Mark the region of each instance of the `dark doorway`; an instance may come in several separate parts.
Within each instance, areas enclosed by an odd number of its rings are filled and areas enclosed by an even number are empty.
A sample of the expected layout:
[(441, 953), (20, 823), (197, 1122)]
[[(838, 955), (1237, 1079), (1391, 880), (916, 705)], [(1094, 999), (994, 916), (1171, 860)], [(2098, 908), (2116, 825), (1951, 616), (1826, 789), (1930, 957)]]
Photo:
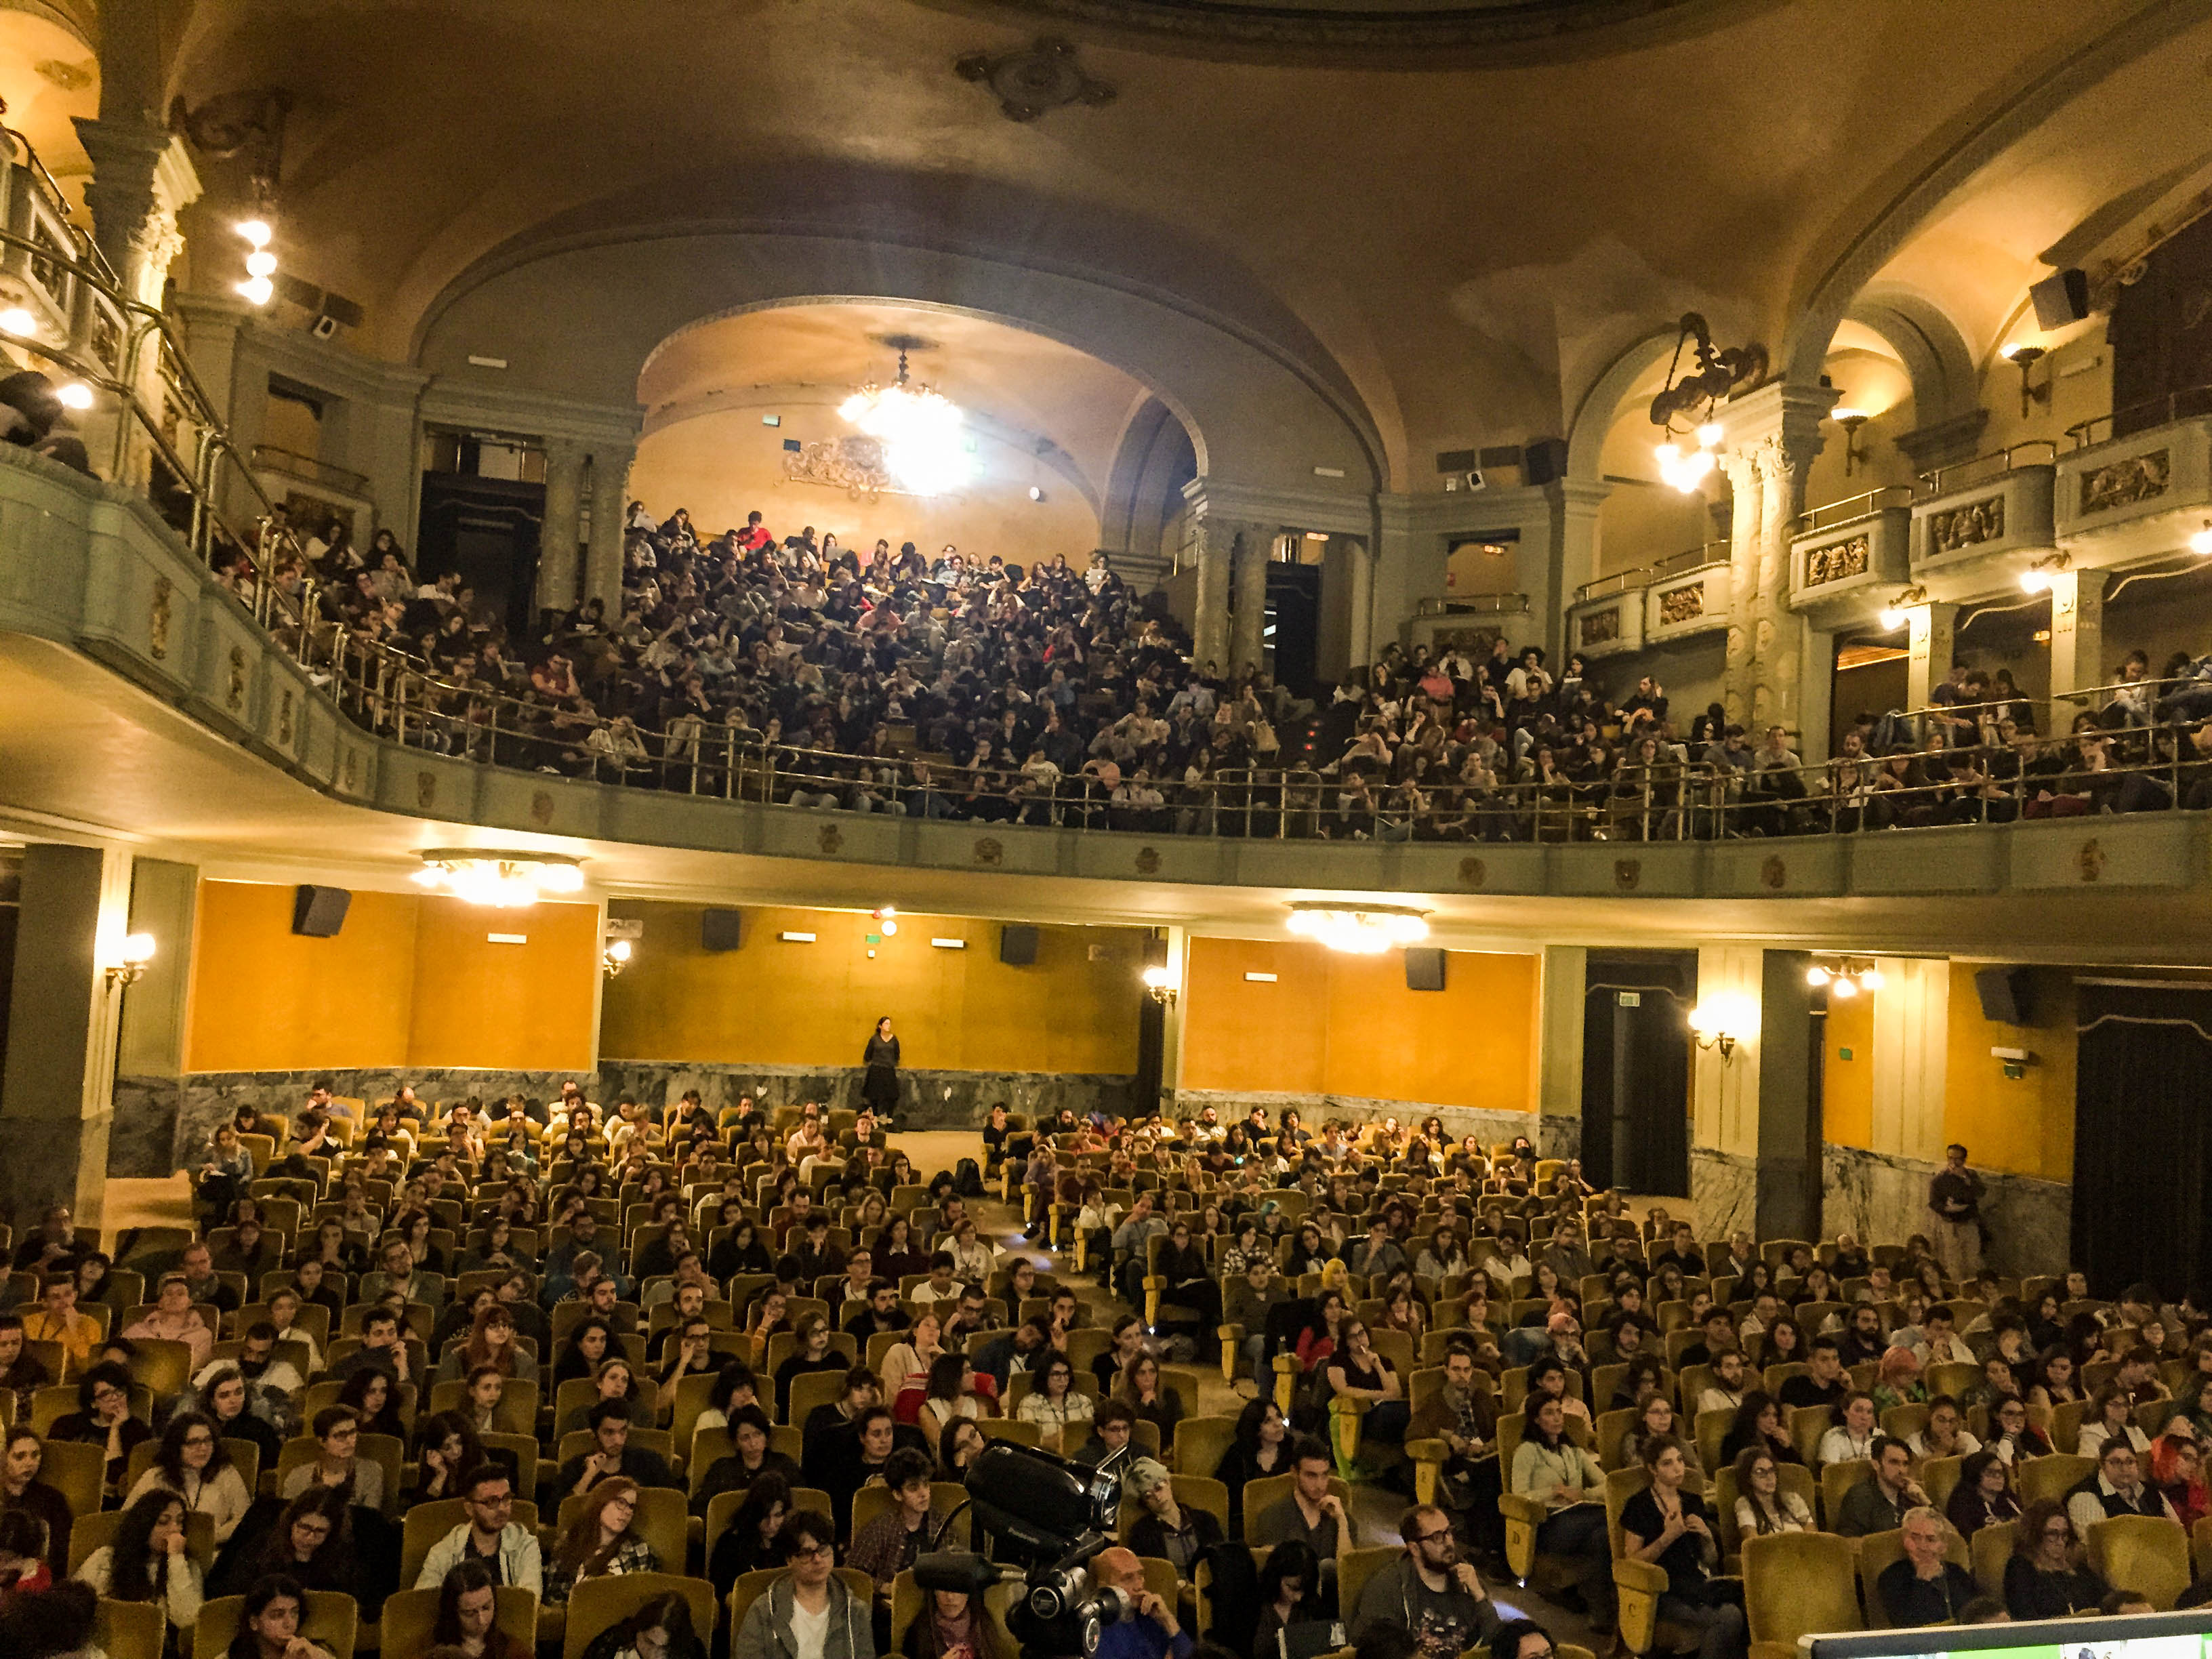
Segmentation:
[(1289, 563), (1274, 560), (1267, 566), (1265, 643), (1273, 678), (1297, 697), (1315, 696), (1320, 626), (1322, 567), (1317, 564)]
[(475, 590), (480, 609), (504, 617), (510, 635), (519, 639), (530, 636), (545, 490), (543, 483), (483, 477), (459, 473), (426, 472), (424, 476), (416, 553), (418, 578), (428, 582), (451, 569)]
[(2145, 1279), (2172, 1300), (2212, 1280), (2212, 988), (2083, 980), (2077, 981), (2079, 1042), (2076, 1068), (2075, 1164), (2072, 1192), (2072, 1261), (2087, 1271), (2093, 1296), (2114, 1297), (2125, 1285)]
[(1639, 1194), (1686, 1197), (1689, 1194), (1690, 1040), (1686, 1017), (1696, 997), (1697, 967), (1694, 951), (1593, 952), (1586, 967), (1581, 1155), (1586, 1180), (1601, 1188), (1616, 1187)]
[(2212, 281), (2212, 218), (2201, 218), (2149, 254), (2138, 280), (2118, 288), (2107, 330), (2113, 365), (2113, 435), (2119, 436), (2212, 409), (2212, 331), (2202, 326), (2208, 281)]

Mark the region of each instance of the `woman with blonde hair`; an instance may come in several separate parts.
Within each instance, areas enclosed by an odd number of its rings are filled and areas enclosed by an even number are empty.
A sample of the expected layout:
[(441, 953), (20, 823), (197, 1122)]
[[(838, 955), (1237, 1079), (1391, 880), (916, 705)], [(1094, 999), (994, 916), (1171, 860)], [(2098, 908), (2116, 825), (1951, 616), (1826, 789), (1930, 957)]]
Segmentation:
[(544, 1569), (543, 1604), (548, 1607), (565, 1606), (578, 1583), (589, 1577), (658, 1571), (661, 1564), (655, 1550), (633, 1530), (639, 1499), (638, 1483), (618, 1475), (601, 1480), (591, 1491), (590, 1500), (563, 1530)]

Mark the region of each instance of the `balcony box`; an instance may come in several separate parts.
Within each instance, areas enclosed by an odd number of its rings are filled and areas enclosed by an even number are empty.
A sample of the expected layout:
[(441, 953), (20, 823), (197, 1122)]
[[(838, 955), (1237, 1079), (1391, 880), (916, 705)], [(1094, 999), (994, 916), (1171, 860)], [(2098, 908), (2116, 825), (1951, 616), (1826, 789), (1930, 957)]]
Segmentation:
[(1644, 644), (1645, 592), (1640, 588), (1582, 602), (1569, 608), (1567, 614), (1566, 649), (1592, 661), (1638, 650)]
[(1915, 505), (1911, 511), (1911, 569), (1916, 579), (1939, 572), (1949, 574), (1980, 568), (1988, 562), (2025, 550), (2040, 553), (2054, 546), (2053, 498), (2055, 467), (2039, 464), (2017, 467), (1974, 483), (1960, 485)]
[(1718, 562), (1650, 586), (1643, 593), (1645, 605), (1644, 638), (1654, 643), (1729, 627), (1733, 570), (1727, 562)]
[(2101, 567), (2179, 550), (2212, 518), (2212, 416), (2173, 421), (2078, 450), (2062, 458), (2057, 467), (2055, 521), (2057, 540), (2079, 564)]
[(1869, 619), (1906, 583), (1911, 522), (1911, 508), (1900, 503), (1799, 534), (1790, 543), (1790, 607), (1811, 618), (1817, 628), (1832, 629)]

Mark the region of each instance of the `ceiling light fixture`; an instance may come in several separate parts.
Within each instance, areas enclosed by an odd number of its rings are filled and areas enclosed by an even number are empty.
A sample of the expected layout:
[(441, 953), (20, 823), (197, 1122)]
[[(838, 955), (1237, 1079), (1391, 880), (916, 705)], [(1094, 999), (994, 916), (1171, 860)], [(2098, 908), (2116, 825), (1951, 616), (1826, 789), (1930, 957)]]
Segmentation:
[(932, 495), (954, 489), (969, 481), (974, 467), (969, 451), (963, 442), (964, 416), (960, 409), (932, 387), (909, 381), (908, 353), (928, 343), (916, 337), (896, 334), (884, 341), (899, 350), (896, 381), (886, 387), (872, 381), (863, 384), (839, 406), (841, 418), (883, 443), (884, 466), (902, 487), (917, 495)]
[(1303, 902), (1291, 904), (1287, 925), (1291, 933), (1314, 939), (1331, 950), (1358, 954), (1375, 954), (1419, 942), (1429, 935), (1426, 912), (1404, 906), (1358, 902)]
[[(1686, 313), (1680, 320), (1677, 342), (1665, 385), (1650, 405), (1650, 419), (1666, 434), (1656, 451), (1662, 482), (1684, 493), (1694, 492), (1714, 470), (1723, 433), (1713, 417), (1722, 398), (1765, 378), (1768, 359), (1764, 347), (1715, 349), (1705, 319), (1698, 313)], [(1684, 350), (1693, 344), (1694, 372), (1681, 374)], [(1687, 451), (1675, 439), (1694, 434), (1698, 447)], [(1679, 417), (1698, 422), (1690, 431), (1678, 432), (1675, 423)]]
[(92, 409), (94, 400), (94, 395), (90, 386), (81, 381), (72, 381), (61, 386), (56, 392), (57, 398), (67, 409), (80, 412)]
[(427, 890), (444, 892), (470, 903), (507, 908), (535, 905), (544, 896), (573, 895), (583, 890), (584, 878), (580, 860), (557, 854), (441, 848), (420, 853), (424, 866), (412, 878)]
[(1832, 957), (1815, 958), (1806, 970), (1807, 983), (1814, 988), (1826, 988), (1832, 998), (1850, 999), (1863, 992), (1870, 994), (1881, 989), (1885, 977), (1871, 958)]

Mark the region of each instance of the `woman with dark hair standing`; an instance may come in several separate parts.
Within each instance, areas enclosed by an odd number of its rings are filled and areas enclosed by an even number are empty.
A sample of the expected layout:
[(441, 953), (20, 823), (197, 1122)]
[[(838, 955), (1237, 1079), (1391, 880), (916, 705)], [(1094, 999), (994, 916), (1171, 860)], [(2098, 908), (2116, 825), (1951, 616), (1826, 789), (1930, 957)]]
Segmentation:
[(899, 1104), (900, 1093), (897, 1073), (901, 1057), (900, 1040), (892, 1034), (890, 1017), (879, 1018), (864, 1048), (863, 1062), (866, 1069), (861, 1088), (861, 1098), (865, 1105), (872, 1109), (880, 1123), (888, 1128)]

